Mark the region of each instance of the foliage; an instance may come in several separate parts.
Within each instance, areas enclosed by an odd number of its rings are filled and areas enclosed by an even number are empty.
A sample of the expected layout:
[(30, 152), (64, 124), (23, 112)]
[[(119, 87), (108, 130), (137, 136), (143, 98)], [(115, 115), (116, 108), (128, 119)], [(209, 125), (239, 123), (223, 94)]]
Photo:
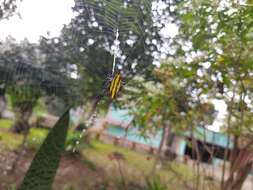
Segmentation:
[[(112, 72), (113, 55), (116, 54), (116, 70), (120, 70), (124, 77), (125, 82), (132, 77), (134, 73), (143, 71), (147, 73), (153, 66), (154, 56), (152, 55), (153, 51), (159, 51), (158, 47), (162, 43), (159, 34), (159, 28), (154, 24), (153, 19), (152, 0), (130, 2), (128, 1), (105, 1), (83, 0), (77, 0), (73, 9), (76, 15), (69, 24), (64, 27), (62, 31), (62, 35), (58, 38), (51, 41), (46, 41), (42, 40), (42, 45), (48, 42), (56, 47), (58, 51), (56, 52), (48, 50), (47, 58), (51, 60), (55, 60), (53, 65), (67, 65), (73, 69), (77, 75), (78, 82), (75, 86), (75, 90), (78, 90), (80, 96), (81, 102), (85, 102), (89, 105), (96, 101), (97, 96), (102, 96), (106, 94), (105, 83)], [(109, 98), (105, 98), (100, 104), (102, 109), (107, 111)], [(117, 28), (119, 32), (119, 38), (115, 41)]]
[[(199, 77), (196, 84), (203, 87), (201, 91), (211, 98), (221, 99), (226, 103), (227, 107), (226, 119), (224, 123), (223, 131), (232, 136), (233, 136), (233, 152), (229, 159), (232, 165), (236, 163), (238, 152), (252, 151), (251, 146), (252, 127), (253, 125), (251, 117), (252, 113), (252, 75), (253, 67), (251, 50), (253, 46), (252, 35), (253, 18), (251, 15), (253, 8), (250, 1), (241, 2), (241, 1), (204, 1), (187, 1), (176, 4), (176, 14), (173, 15), (179, 26), (179, 32), (172, 46), (178, 50), (174, 51), (186, 62), (185, 66), (190, 69), (195, 68), (195, 75)], [(237, 166), (237, 171), (230, 171), (230, 176), (224, 187), (224, 180), (225, 164), (223, 167), (222, 189), (240, 189), (246, 177), (239, 174), (237, 178), (233, 178), (235, 174), (245, 171), (249, 171), (246, 167), (251, 164), (246, 164), (250, 161), (245, 159), (242, 164), (244, 167)], [(224, 159), (228, 159), (228, 155), (226, 153)]]
[(215, 116), (214, 106), (205, 99), (201, 99), (193, 94), (193, 87), (192, 82), (195, 78), (194, 74), (184, 69), (184, 63), (175, 60), (163, 64), (153, 72), (156, 81), (145, 82), (141, 77), (136, 77), (135, 83), (139, 83), (137, 87), (132, 87), (133, 85), (125, 88), (128, 94), (122, 100), (129, 103), (128, 104), (130, 111), (134, 116), (134, 121), (136, 125), (148, 130), (159, 127), (163, 127), (169, 124), (174, 128), (174, 131), (183, 131), (186, 129), (190, 129), (199, 126), (204, 126), (212, 123)]
[[(69, 75), (68, 70), (64, 64), (62, 60), (64, 57), (60, 60), (56, 58), (58, 50), (57, 47), (50, 44), (51, 40), (47, 40), (43, 38), (41, 44), (33, 44), (26, 40), (23, 41), (19, 44), (12, 39), (6, 40), (3, 44), (3, 49), (0, 53), (0, 70), (2, 74), (0, 77), (0, 84), (3, 84), (5, 88), (9, 88), (12, 92), (16, 86), (21, 86), (28, 91), (31, 89), (38, 92), (40, 96), (55, 96), (60, 98), (68, 103), (70, 98), (74, 99), (78, 97), (75, 90), (75, 83)], [(51, 56), (50, 59), (47, 51), (51, 52)]]
[[(42, 37), (39, 44), (38, 49), (40, 53), (43, 58), (43, 69), (44, 73), (42, 73), (42, 82), (41, 87), (46, 90), (46, 96), (47, 94), (46, 101), (50, 104), (54, 104), (49, 106), (50, 110), (58, 110), (57, 107), (65, 107), (70, 106), (74, 107), (81, 104), (82, 102), (83, 95), (80, 90), (83, 85), (80, 81), (73, 78), (71, 73), (76, 71), (73, 67), (74, 58), (70, 56), (68, 51), (66, 49), (63, 41), (61, 41), (57, 38), (50, 38)], [(63, 110), (59, 110), (60, 112)]]
[[(199, 76), (198, 82), (200, 86), (202, 83), (211, 84), (205, 86), (208, 88), (205, 92), (210, 96), (224, 100), (227, 104), (229, 113), (233, 112), (233, 116), (240, 124), (240, 133), (245, 133), (248, 127), (241, 122), (237, 112), (249, 112), (245, 116), (250, 114), (250, 108), (248, 107), (252, 101), (252, 89), (251, 85), (253, 65), (250, 50), (252, 47), (252, 26), (253, 20), (251, 16), (249, 16), (252, 11), (252, 6), (243, 6), (232, 1), (226, 4), (210, 1), (206, 1), (199, 4), (192, 3), (192, 6), (188, 6), (191, 1), (188, 1), (177, 7), (178, 9), (180, 25), (180, 32), (176, 38), (184, 39), (180, 45), (181, 49), (189, 43), (188, 51), (184, 51), (186, 56), (189, 56), (195, 52), (198, 52), (196, 54), (185, 66), (189, 68), (195, 67), (195, 75)], [(235, 95), (238, 98), (231, 98)]]
[[(42, 96), (42, 92), (38, 85), (38, 79), (34, 77), (32, 73), (30, 73), (29, 68), (33, 71), (40, 63), (38, 57), (36, 54), (36, 49), (34, 49), (34, 45), (30, 44), (26, 41), (23, 42), (22, 46), (16, 44), (10, 41), (9, 45), (11, 49), (6, 48), (6, 50), (2, 52), (0, 56), (2, 73), (0, 83), (4, 85), (4, 89), (5, 89), (9, 96), (10, 104), (14, 111), (16, 116), (16, 120), (13, 129), (16, 132), (28, 131), (29, 127), (28, 121), (32, 113), (34, 107), (35, 107), (40, 96)], [(6, 55), (8, 57), (6, 60)], [(34, 67), (31, 65), (33, 63)], [(6, 68), (6, 64), (8, 65)]]
[[(26, 86), (30, 86), (37, 87), (42, 90), (41, 96), (53, 96), (60, 97), (62, 105), (75, 107), (87, 102), (86, 104), (91, 104), (96, 101), (97, 95), (104, 95), (106, 90), (104, 88), (107, 77), (111, 74), (113, 58), (113, 54), (117, 54), (116, 62), (118, 68), (124, 75), (125, 81), (129, 80), (134, 73), (142, 71), (148, 73), (153, 66), (152, 62), (158, 58), (152, 54), (156, 52), (157, 55), (162, 42), (159, 32), (162, 25), (157, 25), (154, 21), (154, 11), (151, 0), (131, 2), (125, 1), (120, 2), (116, 1), (111, 2), (107, 1), (80, 0), (75, 2), (75, 7), (72, 9), (77, 13), (76, 17), (72, 19), (71, 23), (65, 26), (60, 37), (52, 38), (42, 37), (39, 44), (31, 44), (27, 41), (23, 41), (20, 46), (11, 40), (4, 42), (5, 47), (0, 54), (0, 70), (2, 74), (0, 81), (6, 86), (14, 85), (18, 82)], [(115, 41), (115, 32), (117, 28), (119, 31), (119, 39)], [(106, 104), (100, 104), (106, 110), (108, 106), (107, 102)], [(117, 45), (119, 49), (115, 50)]]
[(67, 110), (58, 121), (54, 127), (49, 133), (47, 137), (41, 146), (39, 150), (35, 156), (30, 167), (27, 172), (21, 185), (20, 190), (22, 189), (26, 190), (27, 189), (43, 189), (47, 190), (50, 189), (53, 182), (56, 171), (58, 167), (62, 152), (64, 151), (64, 144), (66, 139), (69, 122), (69, 110)]
[[(80, 56), (78, 64), (85, 66), (85, 74), (96, 79), (95, 75), (98, 79), (102, 76), (106, 77), (106, 75), (110, 74), (112, 69), (113, 54), (114, 52), (113, 48), (118, 44), (119, 46), (119, 52), (116, 51), (117, 57), (117, 65), (125, 72), (129, 72), (138, 71), (138, 68), (144, 68), (152, 63), (151, 49), (157, 52), (157, 48), (155, 44), (146, 44), (145, 42), (149, 37), (149, 41), (156, 39), (159, 44), (160, 37), (158, 33), (159, 29), (154, 24), (152, 19), (153, 13), (151, 9), (152, 0), (138, 1), (133, 2), (125, 1), (105, 1), (83, 0), (77, 0), (74, 9), (78, 14), (76, 18), (72, 22), (72, 23), (63, 30), (63, 36), (67, 41), (68, 48), (76, 48), (78, 54), (75, 56)], [(118, 42), (114, 41), (116, 37), (116, 29), (118, 29), (119, 33)], [(131, 68), (134, 61), (137, 64), (135, 68)], [(100, 67), (94, 67), (93, 64), (100, 65)], [(92, 39), (94, 43), (89, 43)], [(81, 25), (83, 27), (77, 27)]]
[[(40, 95), (40, 93), (39, 89), (36, 89), (36, 87), (30, 86), (23, 86), (25, 85), (20, 86), (16, 85), (15, 87), (11, 88), (8, 89), (9, 95), (10, 95), (11, 105), (14, 109), (14, 111), (18, 112), (19, 113), (26, 112), (26, 111), (31, 109), (35, 106)], [(18, 110), (15, 110), (16, 109)]]
[(14, 12), (15, 13), (17, 6), (16, 4), (18, 4), (16, 3), (20, 1), (18, 0), (8, 0), (6, 1), (2, 1), (0, 4), (0, 20), (4, 19), (8, 19), (9, 17), (13, 16)]
[[(208, 0), (166, 1), (168, 13), (164, 14), (153, 8), (156, 1), (148, 0), (140, 0), (134, 1), (76, 0), (74, 8), (76, 15), (68, 25), (64, 26), (61, 36), (56, 38), (41, 38), (39, 46), (25, 41), (20, 44), (10, 41), (5, 42), (0, 53), (0, 86), (4, 85), (11, 100), (12, 106), (17, 113), (17, 119), (24, 119), (26, 113), (31, 113), (40, 97), (46, 97), (50, 105), (50, 109), (58, 113), (55, 107), (61, 109), (66, 106), (90, 105), (97, 101), (97, 95), (104, 95), (107, 89), (103, 89), (107, 76), (111, 74), (113, 58), (116, 54), (116, 69), (121, 71), (127, 84), (119, 103), (129, 108), (135, 117), (135, 123), (146, 130), (170, 124), (176, 132), (183, 132), (187, 129), (211, 124), (215, 116), (214, 107), (208, 100), (217, 99), (223, 100), (227, 106), (227, 113), (223, 131), (234, 137), (234, 148), (231, 158), (232, 164), (236, 162), (237, 151), (252, 151), (253, 121), (252, 117), (253, 89), (253, 59), (251, 51), (253, 47), (252, 38), (253, 19), (252, 15), (253, 7), (248, 5), (252, 1), (244, 1), (245, 5), (240, 1), (214, 1)], [(159, 67), (154, 69), (153, 62), (158, 59), (164, 44), (159, 32), (165, 23), (163, 21), (164, 16), (168, 17), (166, 22), (172, 22), (178, 26), (178, 33), (173, 40), (166, 41), (166, 45), (171, 48), (172, 56)], [(9, 17), (16, 10), (15, 0), (11, 0), (0, 3), (0, 19)], [(104, 111), (108, 106), (109, 99), (105, 99)], [(119, 38), (115, 41), (117, 28), (119, 33)], [(54, 103), (50, 103), (51, 96), (55, 97)], [(237, 170), (230, 175), (233, 180), (234, 173), (238, 173)], [(243, 178), (239, 179), (240, 185)]]

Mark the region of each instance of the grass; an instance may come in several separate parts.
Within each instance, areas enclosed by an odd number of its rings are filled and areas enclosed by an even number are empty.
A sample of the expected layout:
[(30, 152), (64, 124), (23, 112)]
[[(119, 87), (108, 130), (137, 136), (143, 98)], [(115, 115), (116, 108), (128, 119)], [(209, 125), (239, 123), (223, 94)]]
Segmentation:
[(4, 119), (0, 119), (0, 129), (8, 129), (12, 126), (14, 122), (12, 120)]
[[(114, 152), (117, 152), (123, 155), (124, 161), (122, 161), (122, 168), (124, 172), (124, 176), (128, 182), (132, 182), (143, 185), (145, 184), (146, 176), (148, 176), (152, 168), (154, 160), (152, 156), (148, 154), (135, 152), (126, 148), (121, 147), (103, 143), (96, 140), (92, 140), (90, 145), (83, 149), (84, 145), (81, 141), (79, 147), (79, 149), (82, 157), (81, 160), (83, 164), (88, 165), (94, 170), (99, 167), (104, 169), (108, 173), (107, 177), (109, 181), (114, 181), (120, 180), (120, 176), (118, 166), (116, 161), (110, 159), (110, 155)], [(163, 161), (163, 164), (161, 168), (157, 170), (157, 174), (161, 179), (164, 184), (169, 184), (170, 188), (168, 190), (177, 188), (178, 189), (184, 189), (179, 179), (175, 177), (174, 173), (168, 169), (167, 164), (169, 164), (183, 179), (187, 181), (191, 181), (193, 177), (192, 171), (186, 165), (174, 162)], [(13, 124), (13, 121), (7, 120), (0, 120), (0, 128), (5, 129), (0, 131), (0, 151), (3, 151), (5, 148), (10, 150), (14, 150), (19, 148), (23, 140), (23, 135), (10, 133), (7, 129)], [(38, 149), (48, 133), (48, 129), (35, 128), (31, 128), (29, 134), (27, 138), (27, 148), (34, 150)], [(76, 141), (80, 141), (80, 133), (78, 132), (69, 131), (66, 144), (66, 150), (71, 151), (76, 148)]]
[(31, 128), (28, 135), (27, 140), (27, 146), (31, 149), (37, 150), (40, 146), (44, 140), (48, 133), (48, 130), (44, 129), (35, 128)]
[[(124, 157), (127, 163), (134, 167), (136, 167), (139, 169), (140, 169), (146, 173), (148, 172), (151, 167), (151, 165), (150, 167), (151, 161), (147, 161), (148, 154), (140, 154), (138, 153), (125, 148), (119, 147), (112, 145), (108, 144), (104, 144), (98, 141), (92, 141), (91, 146), (92, 148), (84, 151), (83, 153), (90, 156), (94, 154), (98, 156), (103, 157), (103, 159), (105, 162), (108, 161), (110, 162), (108, 155), (112, 153), (113, 152), (118, 152), (125, 156)], [(105, 157), (108, 159), (104, 159)]]
[(18, 148), (17, 147), (21, 144), (23, 137), (20, 135), (11, 133), (11, 132), (7, 130), (13, 125), (14, 121), (7, 119), (0, 119), (0, 143), (1, 147), (0, 150), (7, 149), (13, 150)]
[[(2, 148), (5, 148), (10, 150), (14, 150), (19, 148), (22, 143), (24, 136), (21, 134), (15, 134), (9, 131), (0, 131), (0, 143)], [(36, 149), (40, 146), (44, 139), (47, 133), (47, 131), (45, 130), (31, 129), (29, 134), (27, 138), (27, 144), (28, 148), (32, 149)]]
[[(6, 148), (12, 150), (17, 149), (21, 144), (23, 139), (23, 135), (21, 134), (15, 134), (9, 131), (10, 127), (12, 126), (14, 122), (10, 120), (6, 119), (0, 119), (0, 140), (1, 148)], [(31, 128), (28, 135), (27, 140), (27, 147), (30, 149), (37, 150), (40, 146), (46, 137), (49, 131), (48, 129), (38, 128)], [(68, 148), (68, 150), (72, 150), (75, 146), (76, 145), (76, 141), (79, 140), (80, 136), (80, 132), (77, 132), (69, 131), (67, 138), (66, 144), (66, 148)]]
[[(115, 176), (119, 175), (117, 170), (117, 166), (115, 161), (110, 160), (109, 155), (113, 152), (117, 152), (123, 155), (125, 159), (123, 162), (123, 169), (129, 181), (136, 181), (136, 180), (144, 182), (145, 180), (145, 176), (148, 176), (152, 168), (154, 160), (152, 156), (148, 155), (149, 154), (140, 153), (124, 148), (102, 143), (95, 140), (91, 142), (91, 148), (86, 149), (81, 152), (86, 158), (94, 163), (94, 164), (107, 169), (109, 172), (113, 172)], [(177, 188), (178, 190), (180, 187), (180, 179), (176, 178), (174, 174), (167, 168), (165, 163), (165, 167), (161, 167), (161, 169), (158, 169), (157, 172), (158, 175), (165, 184), (170, 184), (171, 189)], [(183, 164), (172, 162), (167, 161), (170, 165), (184, 180), (188, 181), (192, 180), (193, 177), (191, 169), (187, 166)]]
[(12, 132), (6, 131), (0, 131), (0, 148), (1, 146), (0, 150), (7, 149), (13, 150), (17, 149), (20, 144), (21, 144), (23, 137), (21, 135), (10, 133)]

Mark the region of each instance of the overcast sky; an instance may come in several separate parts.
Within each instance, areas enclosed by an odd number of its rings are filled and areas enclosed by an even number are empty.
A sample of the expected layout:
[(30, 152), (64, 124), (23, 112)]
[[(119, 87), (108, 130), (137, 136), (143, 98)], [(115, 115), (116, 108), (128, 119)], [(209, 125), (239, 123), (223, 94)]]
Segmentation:
[(18, 11), (21, 15), (21, 19), (17, 16), (12, 17), (8, 20), (4, 20), (0, 22), (0, 38), (5, 39), (9, 34), (15, 38), (19, 41), (26, 37), (32, 42), (37, 42), (40, 35), (46, 35), (49, 30), (52, 36), (58, 36), (63, 25), (69, 23), (73, 15), (71, 8), (74, 4), (74, 0), (24, 0), (18, 4)]
[[(51, 37), (59, 35), (64, 23), (65, 24), (68, 24), (74, 15), (71, 9), (74, 5), (74, 0), (23, 0), (18, 6), (18, 11), (22, 17), (20, 18), (17, 16), (12, 17), (8, 20), (4, 20), (0, 22), (0, 39), (3, 40), (9, 35), (13, 37), (19, 41), (28, 38), (32, 42), (37, 42), (40, 36), (42, 35), (46, 36), (49, 31)], [(215, 109), (219, 111), (218, 117), (215, 121), (213, 125), (208, 128), (218, 132), (226, 111), (226, 106), (224, 102), (219, 100), (214, 100)], [(172, 37), (177, 32), (177, 28), (173, 25), (167, 22), (167, 27), (162, 31), (165, 37), (168, 35)], [(163, 8), (162, 5), (159, 5), (160, 8)]]

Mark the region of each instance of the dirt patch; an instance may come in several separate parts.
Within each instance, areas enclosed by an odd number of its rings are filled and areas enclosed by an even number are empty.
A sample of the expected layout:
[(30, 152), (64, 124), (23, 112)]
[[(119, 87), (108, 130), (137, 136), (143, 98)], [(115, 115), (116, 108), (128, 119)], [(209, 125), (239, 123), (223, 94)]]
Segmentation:
[[(96, 190), (103, 189), (104, 186), (108, 186), (105, 179), (105, 173), (102, 168), (98, 168), (94, 167), (81, 157), (77, 154), (73, 155), (65, 154), (62, 158), (60, 163), (60, 167), (58, 168), (54, 184), (53, 185), (53, 189), (57, 190), (66, 189), (75, 189), (80, 190), (84, 189), (91, 190)], [(5, 190), (11, 187), (17, 187), (20, 183), (23, 178), (25, 173), (30, 165), (35, 153), (32, 151), (24, 150), (19, 157), (14, 170), (11, 170), (13, 164), (17, 158), (17, 153), (13, 151), (1, 151), (0, 156), (0, 190)]]

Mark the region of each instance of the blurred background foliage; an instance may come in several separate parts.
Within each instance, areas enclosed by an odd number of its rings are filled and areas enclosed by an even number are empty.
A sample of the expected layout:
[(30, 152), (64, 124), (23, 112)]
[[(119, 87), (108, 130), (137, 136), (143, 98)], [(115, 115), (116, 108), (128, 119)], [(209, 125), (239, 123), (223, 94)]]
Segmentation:
[[(120, 108), (127, 108), (134, 117), (134, 124), (141, 127), (144, 137), (148, 131), (160, 128), (168, 128), (175, 133), (183, 133), (187, 130), (193, 131), (200, 127), (210, 126), (217, 117), (217, 113), (212, 100), (223, 100), (227, 108), (221, 131), (233, 138), (233, 149), (230, 156), (226, 155), (225, 160), (229, 159), (232, 165), (227, 178), (223, 176), (218, 187), (227, 190), (240, 190), (251, 170), (252, 160), (238, 160), (238, 153), (246, 152), (245, 157), (250, 156), (252, 151), (253, 73), (252, 53), (253, 43), (253, 21), (251, 1), (230, 1), (192, 0), (182, 1), (178, 0), (166, 1), (139, 0), (135, 1), (76, 0), (73, 9), (75, 15), (70, 22), (63, 27), (60, 36), (51, 38), (47, 36), (41, 37), (38, 43), (34, 43), (24, 40), (20, 43), (11, 38), (1, 42), (0, 55), (0, 115), (7, 108), (15, 114), (12, 121), (0, 120), (1, 128), (6, 129), (11, 127), (12, 131), (28, 135), (26, 140), (28, 145), (38, 148), (36, 143), (40, 144), (47, 134), (44, 129), (35, 129), (33, 119), (44, 114), (50, 114), (59, 117), (67, 107), (75, 108), (80, 107), (85, 111), (81, 124), (86, 123), (94, 105), (97, 105), (96, 110), (101, 117), (105, 115), (112, 102), (106, 95), (106, 83), (111, 75), (114, 56), (116, 56), (116, 70), (122, 74), (124, 83), (123, 88), (113, 105)], [(0, 22), (16, 14), (17, 0), (5, 0), (0, 2)], [(18, 149), (17, 144), (22, 144), (22, 138), (5, 130), (1, 134), (1, 138), (5, 143), (7, 147)], [(178, 30), (172, 38), (160, 33), (168, 23), (175, 25)], [(79, 132), (70, 130), (71, 138), (67, 142), (67, 149), (77, 148), (75, 143), (80, 136)], [(159, 182), (150, 182), (146, 183), (149, 189), (165, 189)], [(165, 8), (160, 9), (157, 3), (161, 2)], [(98, 97), (103, 97), (97, 106)], [(82, 151), (93, 151), (90, 147)], [(119, 39), (115, 38), (118, 29)]]

